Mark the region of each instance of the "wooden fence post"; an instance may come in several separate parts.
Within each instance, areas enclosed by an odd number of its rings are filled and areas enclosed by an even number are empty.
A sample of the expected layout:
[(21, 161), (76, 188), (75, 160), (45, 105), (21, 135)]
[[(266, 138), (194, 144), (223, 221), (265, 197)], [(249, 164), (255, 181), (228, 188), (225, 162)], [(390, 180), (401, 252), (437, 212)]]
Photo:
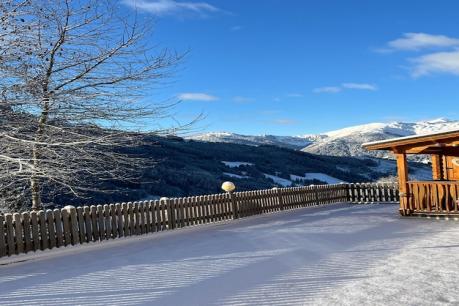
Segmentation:
[(237, 205), (236, 198), (235, 194), (232, 192), (228, 192), (229, 197), (231, 202), (232, 211), (233, 219), (237, 219), (239, 218), (238, 209)]
[(170, 199), (166, 197), (162, 197), (160, 200), (165, 207), (165, 209), (167, 217), (167, 229), (173, 229), (173, 221), (171, 205)]
[(282, 211), (284, 210), (284, 205), (281, 189), (277, 188), (279, 187), (273, 187), (275, 188), (271, 188), (276, 191), (277, 196), (278, 200), (279, 209)]
[(0, 215), (0, 257), (6, 256), (6, 249), (5, 236), (4, 221), (4, 217), (1, 213)]
[(319, 200), (319, 195), (317, 186), (313, 185), (310, 186), (313, 187), (315, 199), (315, 202), (317, 206), (320, 205)]

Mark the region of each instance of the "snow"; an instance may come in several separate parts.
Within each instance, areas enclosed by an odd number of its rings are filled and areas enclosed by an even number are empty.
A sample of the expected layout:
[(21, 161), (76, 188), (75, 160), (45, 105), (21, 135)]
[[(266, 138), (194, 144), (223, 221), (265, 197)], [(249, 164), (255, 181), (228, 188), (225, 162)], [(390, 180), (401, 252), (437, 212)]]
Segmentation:
[(0, 259), (0, 305), (7, 305), (185, 305), (434, 305), (459, 304), (459, 293), (457, 287), (459, 223), (454, 221), (399, 217), (396, 205), (386, 204), (359, 205), (337, 204), (324, 207), (308, 208), (154, 234), (43, 252)]
[(293, 184), (292, 181), (274, 175), (264, 174), (263, 174), (265, 177), (270, 179), (274, 181), (275, 183), (284, 187), (289, 187)]
[(240, 166), (253, 166), (254, 164), (249, 162), (237, 161), (222, 161), (225, 165), (231, 168), (236, 168)]
[(301, 177), (301, 176), (294, 175), (290, 175), (291, 180), (315, 180), (313, 179), (319, 180), (328, 184), (335, 184), (343, 182), (344, 184), (344, 181), (333, 177), (323, 173), (305, 173), (305, 176)]
[(235, 174), (233, 173), (223, 172), (223, 175), (234, 178), (242, 179), (251, 178), (248, 176)]

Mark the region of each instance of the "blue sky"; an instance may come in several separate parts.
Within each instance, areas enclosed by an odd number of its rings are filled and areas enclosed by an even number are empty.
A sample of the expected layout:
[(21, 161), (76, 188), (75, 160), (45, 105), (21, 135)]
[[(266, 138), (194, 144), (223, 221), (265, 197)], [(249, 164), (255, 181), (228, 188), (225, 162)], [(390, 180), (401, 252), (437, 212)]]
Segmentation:
[(142, 18), (154, 18), (156, 25), (154, 43), (181, 51), (190, 51), (171, 83), (150, 95), (153, 99), (180, 97), (184, 102), (176, 109), (177, 119), (184, 122), (202, 112), (207, 116), (199, 125), (202, 131), (228, 131), (245, 134), (296, 135), (321, 132), (369, 122), (414, 121), (444, 117), (459, 120), (459, 29), (457, 21), (459, 1), (421, 1), (259, 0), (183, 0), (122, 0), (123, 7), (133, 10), (135, 5)]

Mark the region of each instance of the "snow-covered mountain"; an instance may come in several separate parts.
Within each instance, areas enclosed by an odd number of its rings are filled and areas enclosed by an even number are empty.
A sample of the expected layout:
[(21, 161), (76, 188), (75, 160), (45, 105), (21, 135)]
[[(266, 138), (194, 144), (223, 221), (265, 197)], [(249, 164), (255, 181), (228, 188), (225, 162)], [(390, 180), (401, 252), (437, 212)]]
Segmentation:
[(378, 151), (368, 152), (361, 147), (362, 143), (387, 139), (405, 136), (415, 135), (459, 129), (459, 121), (441, 118), (441, 119), (411, 123), (402, 122), (380, 123), (372, 123), (350, 127), (315, 135), (291, 136), (283, 136), (263, 135), (257, 136), (243, 135), (225, 132), (215, 133), (208, 133), (187, 137), (196, 140), (211, 142), (219, 142), (234, 143), (252, 145), (259, 145), (266, 144), (289, 148), (322, 155), (343, 156), (370, 156), (382, 158), (391, 158), (390, 153), (383, 151)]
[(258, 136), (244, 135), (226, 132), (211, 132), (187, 137), (189, 139), (208, 142), (216, 142), (233, 143), (257, 146), (260, 145), (272, 145), (294, 149), (298, 150), (302, 149), (311, 144), (316, 140), (316, 135), (298, 136), (285, 136), (263, 135)]
[(429, 121), (423, 121), (412, 123), (397, 122), (387, 123), (373, 123), (351, 127), (329, 132), (322, 134), (320, 139), (302, 149), (303, 151), (316, 154), (338, 156), (370, 156), (382, 158), (391, 158), (392, 156), (388, 151), (375, 151), (369, 152), (361, 147), (362, 143), (412, 135), (419, 135), (444, 131), (459, 129), (459, 121), (455, 121), (441, 118)]

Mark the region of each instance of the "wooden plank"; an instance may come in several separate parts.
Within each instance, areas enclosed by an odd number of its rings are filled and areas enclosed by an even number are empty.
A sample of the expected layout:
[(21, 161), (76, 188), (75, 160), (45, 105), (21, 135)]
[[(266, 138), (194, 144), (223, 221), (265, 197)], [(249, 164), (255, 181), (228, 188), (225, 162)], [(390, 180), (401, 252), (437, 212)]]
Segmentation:
[(80, 243), (86, 242), (86, 233), (84, 216), (83, 214), (84, 212), (82, 207), (77, 207), (76, 210), (78, 226), (79, 240)]
[[(31, 233), (31, 229), (30, 216), (29, 212), (23, 212), (22, 214), (22, 218), (24, 234), (24, 249), (25, 253), (29, 252), (33, 249)], [(4, 244), (4, 235), (2, 234), (2, 230), (4, 226), (3, 223), (2, 219), (0, 217), (0, 257), (2, 256), (1, 254), (2, 240)]]
[(14, 232), (16, 247), (16, 253), (19, 254), (24, 253), (24, 246), (23, 233), (21, 215), (18, 213), (14, 213), (13, 216)]
[(104, 210), (102, 205), (98, 205), (96, 206), (97, 214), (97, 221), (99, 232), (99, 237), (100, 241), (106, 240), (105, 233), (105, 225)]
[(100, 233), (99, 227), (97, 210), (97, 206), (92, 205), (91, 207), (90, 205), (90, 212), (92, 227), (92, 231), (94, 239), (94, 241), (100, 241), (100, 237), (99, 233)]
[(161, 201), (157, 200), (155, 200), (155, 211), (156, 231), (161, 231), (162, 229), (162, 216), (161, 205)]
[(64, 238), (62, 220), (61, 211), (58, 209), (54, 209), (53, 212), (53, 218), (55, 226), (56, 242), (56, 246), (59, 247), (63, 246), (64, 244)]
[(38, 222), (38, 215), (36, 211), (32, 211), (30, 214), (31, 220), (32, 233), (33, 249), (35, 251), (39, 249), (40, 249), (39, 227)]
[(7, 255), (7, 245), (5, 237), (5, 231), (6, 233), (5, 226), (5, 218), (1, 213), (0, 216), (0, 257), (3, 257)]
[(117, 226), (117, 237), (123, 237), (124, 235), (124, 218), (123, 213), (122, 204), (118, 203), (114, 205), (116, 206), (115, 207), (118, 225)]
[(151, 228), (151, 214), (150, 205), (149, 201), (145, 201), (141, 204), (144, 206), (145, 226), (145, 233), (149, 233)]
[(88, 206), (84, 206), (83, 209), (83, 213), (85, 226), (86, 232), (86, 239), (85, 237), (86, 242), (90, 242), (93, 241), (93, 237), (94, 237), (92, 222), (91, 215), (90, 207)]
[(104, 223), (105, 229), (105, 239), (108, 240), (112, 238), (112, 225), (111, 218), (110, 209), (109, 205), (106, 204), (104, 205), (103, 206)]
[(121, 206), (123, 217), (123, 226), (124, 224), (123, 235), (125, 236), (129, 236), (130, 234), (130, 230), (129, 223), (130, 225), (129, 216), (129, 207), (128, 203), (122, 203)]
[(132, 204), (134, 204), (134, 208), (135, 224), (135, 235), (140, 235), (141, 233), (140, 212), (139, 208), (139, 204), (137, 201)]
[(57, 244), (56, 235), (54, 218), (53, 211), (48, 209), (45, 214), (46, 214), (46, 218), (48, 227), (49, 241), (49, 248), (51, 249), (55, 248)]
[(177, 198), (176, 200), (175, 198), (176, 216), (176, 227), (179, 228), (183, 227), (183, 223), (182, 206), (182, 198)]
[(8, 248), (7, 247), (7, 252), (8, 256), (10, 256), (16, 254), (16, 248), (14, 236), (13, 216), (12, 214), (8, 213), (6, 215), (5, 213), (6, 231), (6, 240)]
[(145, 207), (142, 201), (141, 203), (140, 201), (139, 206), (140, 224), (140, 234), (145, 234), (146, 230), (145, 229), (146, 225), (145, 224)]
[(49, 249), (48, 248), (49, 244), (48, 237), (48, 233), (45, 212), (41, 210), (38, 213), (38, 217), (40, 228), (40, 234), (41, 246), (41, 250)]
[(160, 202), (161, 218), (161, 230), (166, 230), (167, 228), (167, 198), (161, 198), (159, 202)]
[(118, 237), (118, 222), (117, 217), (116, 208), (115, 204), (111, 204), (109, 205), (111, 224), (111, 236), (113, 239)]
[(135, 235), (135, 219), (134, 204), (131, 202), (127, 202), (128, 206), (129, 224), (129, 236)]
[(71, 228), (72, 244), (75, 245), (79, 244), (80, 239), (79, 238), (78, 225), (77, 212), (75, 207), (71, 206), (70, 209), (70, 224)]
[(156, 201), (153, 200), (149, 201), (149, 202), (151, 213), (151, 232), (155, 232), (158, 230), (157, 223), (157, 218), (156, 205)]
[(62, 209), (61, 212), (63, 226), (64, 238), (64, 245), (66, 246), (71, 244), (71, 232), (70, 215), (68, 210), (66, 209)]

